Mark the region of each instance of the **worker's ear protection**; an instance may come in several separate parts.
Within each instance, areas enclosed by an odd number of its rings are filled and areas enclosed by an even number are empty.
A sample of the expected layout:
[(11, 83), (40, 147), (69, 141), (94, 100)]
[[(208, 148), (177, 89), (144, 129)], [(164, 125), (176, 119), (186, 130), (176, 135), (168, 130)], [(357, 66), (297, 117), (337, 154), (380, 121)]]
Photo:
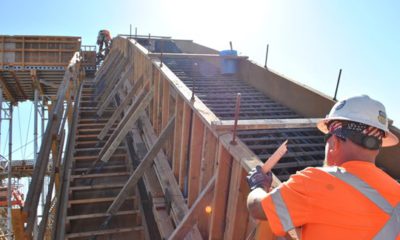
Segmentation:
[(362, 134), (361, 132), (354, 131), (346, 129), (342, 129), (343, 133), (344, 136), (349, 139), (354, 143), (367, 149), (372, 150), (379, 150), (382, 145), (382, 140), (374, 136)]

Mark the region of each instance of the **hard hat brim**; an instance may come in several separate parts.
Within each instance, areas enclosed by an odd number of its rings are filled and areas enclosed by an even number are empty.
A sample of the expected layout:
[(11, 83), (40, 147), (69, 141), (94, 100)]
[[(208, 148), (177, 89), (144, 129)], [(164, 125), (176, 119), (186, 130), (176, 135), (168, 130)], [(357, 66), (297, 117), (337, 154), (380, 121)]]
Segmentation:
[[(396, 145), (400, 142), (399, 141), (398, 137), (389, 131), (387, 131), (386, 133), (385, 131), (385, 136), (382, 140), (382, 147), (388, 147)], [(322, 133), (327, 134), (329, 131), (326, 124), (327, 124), (327, 122), (335, 119), (323, 119), (317, 123), (317, 127)], [(337, 119), (336, 120), (349, 120), (347, 119)]]

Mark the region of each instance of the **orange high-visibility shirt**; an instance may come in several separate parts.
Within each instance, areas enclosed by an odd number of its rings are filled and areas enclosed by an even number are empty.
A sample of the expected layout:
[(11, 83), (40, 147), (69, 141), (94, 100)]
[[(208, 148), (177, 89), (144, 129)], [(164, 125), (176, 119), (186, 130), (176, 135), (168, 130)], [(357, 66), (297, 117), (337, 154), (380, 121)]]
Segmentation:
[[(294, 175), (286, 182), (280, 186), (280, 192), (294, 226), (298, 227), (302, 227), (302, 240), (319, 239), (327, 240), (332, 239), (372, 239), (382, 228), (391, 217), (356, 189), (343, 181), (318, 168), (309, 167), (303, 170)], [(400, 203), (400, 184), (384, 172), (371, 163), (359, 161), (351, 161), (343, 164), (341, 168), (361, 179), (374, 189), (394, 207)], [(285, 234), (283, 227), (276, 211), (276, 207), (273, 202), (271, 194), (269, 194), (261, 203), (266, 214), (272, 230), (276, 235), (281, 236)], [(398, 234), (396, 240), (400, 239)]]

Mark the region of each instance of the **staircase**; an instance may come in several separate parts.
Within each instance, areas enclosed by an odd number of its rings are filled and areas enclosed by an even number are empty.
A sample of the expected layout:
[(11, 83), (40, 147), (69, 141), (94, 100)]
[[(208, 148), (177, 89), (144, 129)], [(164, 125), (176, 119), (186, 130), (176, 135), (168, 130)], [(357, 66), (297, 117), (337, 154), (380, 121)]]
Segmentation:
[(113, 154), (107, 164), (102, 165), (100, 160), (96, 163), (100, 151), (116, 126), (118, 122), (114, 124), (103, 140), (99, 141), (97, 137), (106, 124), (113, 111), (113, 108), (107, 108), (100, 119), (96, 113), (98, 104), (95, 100), (95, 91), (94, 84), (90, 79), (83, 83), (83, 90), (80, 101), (79, 118), (76, 133), (76, 138), (74, 156), (72, 166), (68, 196), (68, 206), (66, 222), (66, 239), (144, 239), (144, 234), (139, 207), (139, 197), (135, 193), (128, 196), (117, 213), (112, 218), (108, 219), (107, 210), (118, 194), (131, 174), (132, 168), (126, 149), (123, 142), (121, 144)]

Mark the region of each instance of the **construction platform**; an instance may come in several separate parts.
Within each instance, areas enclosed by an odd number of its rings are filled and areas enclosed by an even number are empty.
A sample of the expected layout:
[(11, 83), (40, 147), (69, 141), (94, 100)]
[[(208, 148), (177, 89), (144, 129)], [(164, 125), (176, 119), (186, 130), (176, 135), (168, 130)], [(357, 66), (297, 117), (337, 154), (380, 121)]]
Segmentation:
[[(61, 81), (35, 169), (24, 209), (26, 227), (24, 233), (27, 238), (75, 239), (252, 239), (259, 225), (249, 216), (246, 206), (246, 200), (249, 190), (245, 177), (248, 171), (266, 160), (284, 141), (288, 139), (288, 151), (274, 169), (274, 186), (287, 179), (292, 174), (308, 166), (322, 166), (324, 158), (324, 147), (323, 136), (316, 128), (316, 122), (326, 115), (335, 102), (330, 98), (254, 63), (243, 56), (221, 56), (218, 51), (195, 43), (189, 40), (177, 40), (166, 37), (119, 36), (113, 39), (112, 48), (94, 78), (83, 78), (80, 59), (75, 55)], [(400, 179), (400, 168), (396, 163), (400, 157), (400, 145), (383, 149), (378, 158), (378, 165), (395, 178)], [(49, 193), (55, 184), (55, 198), (48, 197), (42, 213), (36, 213), (45, 174), (50, 175)], [(400, 130), (390, 125), (390, 130), (400, 138)], [(226, 62), (234, 65), (234, 71), (225, 71)], [(67, 116), (68, 132), (63, 131), (65, 122), (61, 116)], [(54, 163), (51, 169), (46, 169), (51, 154)], [(37, 226), (36, 219), (37, 214), (42, 215), (42, 220)], [(70, 107), (62, 108), (66, 101)], [(239, 119), (235, 125), (235, 115)]]
[[(55, 98), (62, 79), (67, 68), (68, 63), (76, 52), (81, 50), (81, 37), (53, 36), (12, 36), (0, 35), (0, 85), (3, 91), (4, 99), (15, 105), (18, 101), (34, 100), (34, 88), (39, 89), (41, 96), (46, 96), (49, 98)], [(94, 73), (96, 69), (95, 58), (95, 49), (84, 47), (82, 56), (86, 58), (82, 63), (84, 69), (90, 73)]]

